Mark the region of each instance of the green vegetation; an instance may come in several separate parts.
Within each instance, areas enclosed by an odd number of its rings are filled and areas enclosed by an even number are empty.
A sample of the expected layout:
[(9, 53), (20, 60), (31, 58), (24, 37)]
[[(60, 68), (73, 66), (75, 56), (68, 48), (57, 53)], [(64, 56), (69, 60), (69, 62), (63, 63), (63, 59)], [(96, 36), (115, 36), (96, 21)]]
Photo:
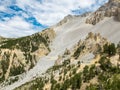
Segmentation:
[[(27, 86), (23, 88), (25, 89), (22, 88), (22, 86), (14, 89), (16, 90), (43, 90), (43, 88), (45, 84), (45, 79), (40, 77), (41, 78), (37, 78), (31, 82), (27, 82), (27, 83), (23, 85)], [(28, 88), (27, 85), (31, 86)], [(21, 88), (22, 89), (20, 89), (20, 88)]]
[[(104, 78), (101, 74), (101, 78), (98, 79), (100, 80), (102, 80), (100, 79), (105, 80), (103, 81), (98, 84), (91, 84), (85, 89), (88, 90), (119, 90), (120, 88), (120, 84), (119, 86), (120, 82), (120, 77), (119, 79), (120, 75), (120, 74), (117, 75), (116, 74), (112, 75), (111, 77), (109, 77), (105, 75), (104, 74)], [(105, 81), (106, 79), (108, 81)]]
[(43, 37), (39, 34), (37, 33), (32, 36), (29, 36), (15, 39), (10, 39), (6, 41), (3, 41), (1, 46), (0, 47), (1, 48), (15, 49), (15, 48), (19, 49), (24, 52), (33, 52), (37, 50), (39, 46), (39, 45), (43, 43), (47, 48), (48, 46), (49, 51), (50, 50), (48, 45), (49, 43), (49, 41), (47, 41), (48, 39), (44, 37)]
[(10, 78), (8, 81), (7, 79), (8, 83), (7, 81), (8, 85), (10, 85), (15, 82), (19, 80), (18, 76), (17, 76), (13, 78)]
[(71, 88), (73, 90), (80, 89), (82, 81), (81, 77), (81, 73), (76, 73), (78, 74), (75, 74), (72, 78), (65, 80), (63, 84), (61, 84), (61, 86), (60, 90), (68, 90), (66, 89)]
[(72, 88), (72, 90), (80, 89), (82, 81), (81, 77), (81, 73), (77, 73), (79, 74), (75, 74), (72, 78), (68, 79), (67, 79), (62, 83), (57, 83), (57, 81), (52, 78), (51, 81), (52, 87), (51, 85), (51, 90), (67, 90), (68, 88)]
[(74, 55), (75, 59), (77, 59), (82, 51), (85, 47), (83, 44), (82, 46), (78, 47), (79, 48), (75, 51), (73, 57)]
[(104, 53), (109, 54), (107, 55), (111, 56), (116, 54), (116, 48), (114, 43), (109, 44), (111, 45), (105, 44), (104, 47)]
[(70, 64), (70, 59), (66, 59), (68, 60), (64, 60), (63, 65), (64, 66), (68, 66), (66, 65)]
[(32, 84), (29, 88), (29, 89), (34, 90), (38, 89), (39, 90), (44, 90), (41, 88), (43, 88), (45, 83), (42, 78), (38, 78), (40, 79), (36, 79), (35, 81), (36, 82)]
[(119, 84), (120, 82), (120, 77), (119, 79), (120, 75), (120, 70), (119, 66), (112, 66), (111, 62), (110, 61), (110, 60), (105, 57), (101, 57), (100, 62), (99, 60), (100, 66), (100, 68), (101, 72), (95, 74), (98, 76), (98, 84), (95, 85), (91, 84), (85, 89), (88, 90), (119, 90), (120, 86)]
[[(85, 90), (119, 90), (120, 86), (119, 87), (120, 77), (119, 79), (120, 75), (120, 70), (119, 66), (113, 66), (110, 61), (111, 60), (101, 55), (102, 56), (99, 62), (100, 64), (100, 66), (91, 65), (89, 68), (89, 66), (85, 66), (82, 72), (78, 73), (76, 73), (76, 68), (72, 69), (74, 73), (72, 73), (72, 78), (70, 74), (70, 78), (69, 79), (65, 79), (63, 83), (55, 83), (57, 84), (55, 85), (59, 84), (58, 85), (60, 89), (55, 89), (54, 87), (54, 90), (67, 90), (68, 88), (72, 88), (70, 89), (75, 90), (80, 89), (81, 85), (85, 82), (85, 83), (89, 83), (91, 79), (92, 80), (94, 78), (96, 77), (94, 76), (98, 76), (98, 84), (91, 84), (85, 88), (87, 89)], [(80, 63), (81, 62), (78, 62), (78, 66)], [(63, 69), (66, 71), (68, 70)], [(61, 81), (61, 78), (60, 79)]]
[(3, 57), (5, 57), (3, 59), (5, 60), (1, 60), (0, 63), (0, 68), (2, 69), (3, 73), (2, 77), (0, 79), (3, 80), (5, 79), (5, 73), (6, 73), (9, 66), (10, 59), (9, 61), (10, 55), (8, 51), (7, 53), (5, 52)]
[(24, 66), (22, 65), (17, 66), (19, 67), (15, 67), (13, 66), (10, 70), (10, 76), (15, 76), (23, 73), (24, 71), (25, 73)]

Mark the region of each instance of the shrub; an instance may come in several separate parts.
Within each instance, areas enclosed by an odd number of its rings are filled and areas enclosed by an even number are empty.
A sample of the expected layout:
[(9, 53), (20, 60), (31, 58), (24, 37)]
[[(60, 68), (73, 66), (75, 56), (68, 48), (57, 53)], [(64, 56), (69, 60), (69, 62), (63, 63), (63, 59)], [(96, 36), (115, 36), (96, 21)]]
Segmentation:
[(117, 54), (116, 53), (116, 48), (114, 43), (109, 44), (111, 45), (106, 44), (103, 46), (104, 50), (103, 52), (109, 55), (110, 56)]

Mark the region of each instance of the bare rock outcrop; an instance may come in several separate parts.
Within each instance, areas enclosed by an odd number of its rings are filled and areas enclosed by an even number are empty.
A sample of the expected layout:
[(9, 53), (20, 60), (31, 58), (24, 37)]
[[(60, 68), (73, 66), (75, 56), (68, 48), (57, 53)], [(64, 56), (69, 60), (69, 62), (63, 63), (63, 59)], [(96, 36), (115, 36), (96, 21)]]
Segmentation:
[(117, 11), (118, 13), (117, 17), (120, 22), (120, 8), (116, 9), (119, 11)]
[(109, 17), (114, 16), (119, 22), (120, 20), (120, 0), (109, 0), (109, 2), (105, 4), (105, 5), (101, 7), (89, 17), (86, 19), (86, 23), (89, 24), (93, 24), (94, 25), (98, 23), (99, 22), (105, 18), (103, 17)]
[(67, 22), (75, 16), (69, 15), (67, 15), (67, 16), (63, 18), (64, 19), (60, 21), (57, 25), (58, 26), (62, 25)]

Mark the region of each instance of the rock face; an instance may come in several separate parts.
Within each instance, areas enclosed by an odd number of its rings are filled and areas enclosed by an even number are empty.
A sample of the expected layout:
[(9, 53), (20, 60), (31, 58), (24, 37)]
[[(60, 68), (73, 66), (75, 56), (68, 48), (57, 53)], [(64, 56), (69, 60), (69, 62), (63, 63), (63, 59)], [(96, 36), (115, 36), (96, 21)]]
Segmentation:
[(67, 22), (72, 20), (73, 19), (80, 17), (85, 17), (89, 15), (90, 13), (91, 12), (87, 12), (81, 15), (68, 15), (63, 18), (63, 20), (61, 20), (58, 24), (57, 22), (57, 26), (63, 25), (63, 24), (67, 23)]
[(40, 57), (41, 57), (48, 54), (50, 51), (49, 45), (55, 37), (55, 33), (53, 29), (52, 28), (48, 28), (50, 29), (47, 29), (39, 33), (34, 34), (30, 36), (14, 39), (5, 39), (7, 40), (0, 39), (1, 40), (0, 47), (0, 78), (1, 80), (8, 79), (9, 76), (15, 76), (20, 74), (24, 72), (29, 70), (29, 69), (33, 68), (35, 64), (36, 64)]
[(120, 0), (109, 0), (109, 2), (105, 4), (105, 5), (101, 7), (89, 17), (86, 19), (86, 23), (95, 25), (96, 24), (102, 20), (105, 18), (103, 17), (109, 17), (113, 16), (117, 19), (115, 20), (119, 20), (120, 22)]
[(118, 13), (118, 17), (117, 15), (119, 22), (120, 20), (120, 8), (116, 9), (119, 11), (117, 11)]
[[(89, 34), (88, 32), (87, 38), (86, 36), (85, 40), (80, 40), (76, 43), (78, 44), (76, 44), (70, 49), (66, 49), (62, 55), (60, 56), (58, 56), (58, 58), (55, 63), (55, 65), (60, 65), (66, 60), (71, 59), (72, 60), (73, 58), (73, 62), (75, 60), (81, 60), (82, 61), (81, 57), (83, 57), (89, 53), (91, 57), (92, 54), (94, 54), (94, 56), (97, 55), (98, 52), (102, 51), (103, 48), (102, 48), (106, 43), (110, 43), (106, 40), (108, 39), (106, 39), (100, 35), (100, 33), (95, 34), (91, 32)], [(89, 58), (89, 55), (88, 56)]]
[(67, 16), (63, 18), (64, 19), (60, 21), (57, 25), (58, 26), (62, 25), (74, 17), (71, 15), (67, 15)]

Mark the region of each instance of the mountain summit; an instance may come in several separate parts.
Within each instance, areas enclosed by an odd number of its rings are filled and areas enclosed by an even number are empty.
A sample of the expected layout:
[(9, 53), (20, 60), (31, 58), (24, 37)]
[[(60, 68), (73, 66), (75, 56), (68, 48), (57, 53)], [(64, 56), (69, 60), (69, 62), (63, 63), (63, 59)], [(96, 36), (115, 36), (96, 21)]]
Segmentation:
[(87, 18), (86, 23), (93, 24), (94, 25), (104, 19), (104, 17), (110, 17), (114, 16), (116, 18), (114, 19), (120, 21), (120, 1), (118, 0), (110, 0), (110, 1), (101, 7), (95, 12), (90, 16), (92, 17)]

